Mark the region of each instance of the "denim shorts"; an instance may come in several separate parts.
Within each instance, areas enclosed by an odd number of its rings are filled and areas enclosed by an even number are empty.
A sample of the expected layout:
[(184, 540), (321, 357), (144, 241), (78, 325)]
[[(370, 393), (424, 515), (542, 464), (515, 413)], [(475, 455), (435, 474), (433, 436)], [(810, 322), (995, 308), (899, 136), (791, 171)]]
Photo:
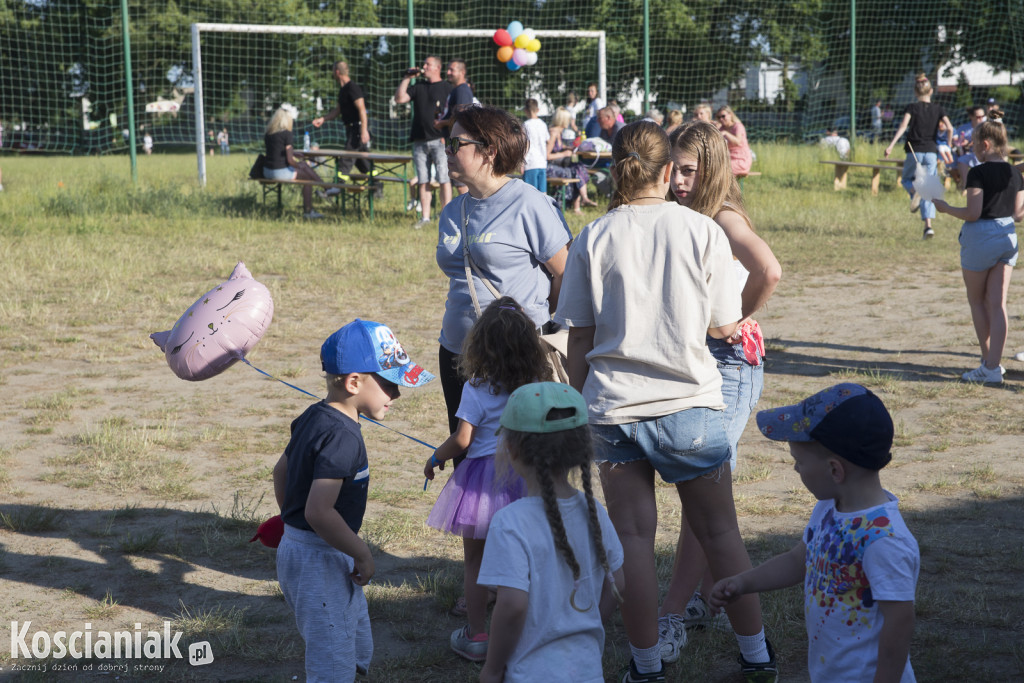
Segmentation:
[(717, 362), (719, 371), (722, 377), (722, 393), (725, 404), (725, 417), (726, 429), (731, 450), (730, 463), (732, 471), (736, 470), (737, 460), (738, 444), (751, 414), (758, 402), (764, 387), (764, 363), (755, 366), (745, 361), (742, 344), (731, 345), (724, 341), (708, 337), (707, 344), (710, 352)]
[(964, 223), (958, 238), (961, 246), (961, 267), (965, 270), (983, 272), (1002, 262), (1014, 268), (1018, 255), (1018, 244), (1012, 217), (985, 219)]
[(445, 152), (443, 139), (414, 142), (412, 153), (414, 168), (419, 183), (428, 183), (431, 179), (430, 164), (433, 163), (436, 174), (435, 180), (442, 185), (449, 182), (447, 158)]
[(719, 469), (729, 458), (731, 452), (724, 411), (707, 408), (691, 408), (657, 418), (614, 425), (591, 425), (594, 442), (596, 461), (615, 464), (647, 460), (666, 483), (677, 483), (691, 480)]
[(296, 176), (296, 169), (287, 165), (286, 167), (279, 169), (272, 169), (265, 167), (263, 169), (263, 175), (265, 179), (280, 180), (293, 180)]

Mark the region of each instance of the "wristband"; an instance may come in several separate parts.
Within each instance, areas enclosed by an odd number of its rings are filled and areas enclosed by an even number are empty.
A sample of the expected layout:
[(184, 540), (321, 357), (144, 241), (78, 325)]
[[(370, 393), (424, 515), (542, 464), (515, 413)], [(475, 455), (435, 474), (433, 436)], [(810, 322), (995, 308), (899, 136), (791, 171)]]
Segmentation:
[(434, 468), (440, 467), (440, 463), (436, 458), (434, 454), (432, 454), (430, 460), (430, 465), (433, 469)]

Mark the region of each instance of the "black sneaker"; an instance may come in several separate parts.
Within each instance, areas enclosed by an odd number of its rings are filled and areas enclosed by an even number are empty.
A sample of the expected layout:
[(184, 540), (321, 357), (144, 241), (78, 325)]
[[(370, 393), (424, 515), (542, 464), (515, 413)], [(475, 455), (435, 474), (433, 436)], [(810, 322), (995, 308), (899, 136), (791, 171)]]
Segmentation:
[(636, 668), (634, 660), (631, 658), (629, 665), (621, 680), (622, 683), (656, 683), (666, 681), (665, 668), (663, 662), (660, 671), (651, 673), (639, 673)]
[(933, 238), (935, 233), (934, 233), (933, 229), (929, 227), (925, 227), (923, 233), (923, 239), (927, 240)]
[(776, 655), (769, 641), (765, 640), (769, 656), (769, 662), (755, 663), (747, 662), (741, 654), (738, 659), (741, 665), (741, 673), (746, 683), (776, 683), (778, 680), (778, 667), (776, 661)]

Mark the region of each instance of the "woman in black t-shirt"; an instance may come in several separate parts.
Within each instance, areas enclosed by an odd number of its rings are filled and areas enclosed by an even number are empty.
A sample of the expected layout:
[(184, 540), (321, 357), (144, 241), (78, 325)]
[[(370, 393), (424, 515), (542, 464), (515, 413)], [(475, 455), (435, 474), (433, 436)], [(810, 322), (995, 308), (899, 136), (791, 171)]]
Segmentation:
[(937, 210), (965, 221), (959, 237), (961, 248), (961, 265), (973, 322), (981, 349), (982, 363), (978, 367), (963, 374), (963, 380), (996, 384), (1003, 383), (1001, 360), (1007, 336), (1008, 319), (1006, 306), (1007, 294), (1013, 268), (1017, 260), (1018, 248), (1014, 222), (1024, 221), (1024, 179), (1019, 169), (1003, 161), (1007, 150), (1007, 134), (1003, 124), (997, 121), (987, 121), (976, 128), (973, 134), (973, 148), (981, 164), (970, 169), (967, 176), (967, 207), (952, 207), (943, 200), (935, 200)]
[(927, 175), (937, 175), (937, 157), (938, 149), (935, 141), (940, 121), (945, 124), (949, 144), (952, 148), (952, 125), (941, 105), (931, 104), (932, 86), (924, 73), (918, 75), (915, 85), (916, 101), (905, 108), (902, 120), (891, 142), (885, 150), (884, 154), (887, 159), (900, 137), (906, 132), (907, 134), (904, 150), (908, 154), (903, 166), (901, 183), (911, 196), (910, 212), (920, 210), (920, 215), (925, 224), (923, 238), (928, 239), (933, 237), (932, 220), (935, 216), (935, 208), (933, 203), (922, 200), (912, 187), (918, 165), (922, 165)]
[[(303, 161), (296, 160), (293, 154), (293, 124), (298, 112), (293, 105), (285, 103), (275, 112), (267, 126), (265, 134), (266, 158), (263, 171), (264, 178), (278, 180), (290, 180), (301, 179), (319, 182), (321, 180), (314, 170)], [(304, 217), (308, 219), (316, 219), (324, 217), (312, 209), (312, 186), (304, 185), (302, 191)]]

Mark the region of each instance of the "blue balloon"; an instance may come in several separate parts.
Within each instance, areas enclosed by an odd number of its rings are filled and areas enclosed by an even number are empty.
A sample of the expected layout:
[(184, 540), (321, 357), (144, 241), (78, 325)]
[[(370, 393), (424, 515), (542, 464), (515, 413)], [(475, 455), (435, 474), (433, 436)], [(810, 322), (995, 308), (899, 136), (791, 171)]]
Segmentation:
[(507, 31), (513, 40), (524, 31), (524, 26), (520, 21), (514, 20), (508, 24)]
[(509, 61), (505, 62), (505, 64), (509, 71), (516, 71), (520, 69), (521, 65), (516, 64), (511, 58)]

